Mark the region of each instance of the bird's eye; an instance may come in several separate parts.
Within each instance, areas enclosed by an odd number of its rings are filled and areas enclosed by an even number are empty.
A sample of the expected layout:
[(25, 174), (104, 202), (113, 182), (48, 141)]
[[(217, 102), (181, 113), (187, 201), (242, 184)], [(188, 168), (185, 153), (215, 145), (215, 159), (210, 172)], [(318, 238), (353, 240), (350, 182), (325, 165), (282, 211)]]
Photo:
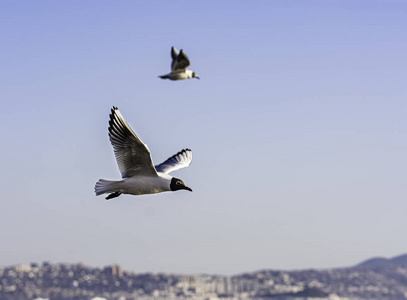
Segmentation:
[(181, 185), (181, 183), (182, 182), (178, 181), (177, 180), (176, 185)]

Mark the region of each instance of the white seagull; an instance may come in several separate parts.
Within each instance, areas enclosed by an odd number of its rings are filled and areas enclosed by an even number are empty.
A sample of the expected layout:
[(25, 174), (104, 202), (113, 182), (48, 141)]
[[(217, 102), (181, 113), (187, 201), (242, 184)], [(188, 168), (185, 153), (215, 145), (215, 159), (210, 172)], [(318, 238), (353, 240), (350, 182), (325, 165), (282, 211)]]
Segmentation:
[(179, 52), (176, 48), (172, 47), (171, 50), (172, 61), (171, 64), (171, 73), (164, 75), (158, 76), (163, 79), (177, 80), (181, 80), (191, 78), (195, 78), (199, 79), (199, 78), (196, 74), (196, 73), (191, 70), (187, 70), (187, 68), (190, 64), (190, 62), (187, 56), (183, 51), (182, 48)]
[(136, 135), (132, 130), (123, 117), (118, 108), (114, 107), (111, 111), (108, 131), (110, 141), (113, 147), (117, 163), (123, 179), (119, 181), (100, 179), (95, 186), (95, 192), (97, 196), (103, 194), (108, 193), (107, 200), (120, 196), (122, 194), (130, 194), (134, 195), (151, 194), (169, 191), (174, 191), (184, 189), (192, 192), (192, 189), (186, 186), (182, 180), (168, 175), (171, 172), (189, 166), (192, 160), (192, 151), (189, 149), (185, 149), (172, 156), (162, 163), (158, 165), (154, 166), (149, 149)]

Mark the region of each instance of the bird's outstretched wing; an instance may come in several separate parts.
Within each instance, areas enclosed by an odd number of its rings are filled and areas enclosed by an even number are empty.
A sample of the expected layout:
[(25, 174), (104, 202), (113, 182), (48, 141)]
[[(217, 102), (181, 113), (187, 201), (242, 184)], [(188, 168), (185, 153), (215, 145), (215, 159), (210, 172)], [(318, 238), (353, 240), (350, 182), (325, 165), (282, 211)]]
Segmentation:
[[(172, 67), (172, 72), (177, 71), (185, 71), (186, 69), (190, 64), (190, 62), (187, 56), (183, 51), (182, 48), (175, 59), (173, 59), (171, 67)], [(175, 48), (171, 48), (175, 50), (173, 52), (172, 50), (172, 55), (174, 58), (173, 53), (174, 55), (176, 50)]]
[(153, 176), (157, 174), (152, 161), (150, 152), (148, 148), (136, 135), (132, 130), (123, 117), (118, 108), (114, 107), (111, 111), (108, 132), (109, 130), (109, 138), (113, 147), (118, 166), (123, 178), (130, 177), (136, 175), (148, 175)]
[(175, 63), (176, 65), (177, 58), (179, 54), (179, 51), (174, 47), (172, 47), (171, 50), (171, 55), (172, 59), (171, 66), (171, 70), (175, 69), (174, 68)]
[(192, 151), (189, 149), (184, 149), (171, 157), (167, 159), (167, 160), (160, 164), (155, 166), (156, 171), (159, 172), (167, 174), (173, 171), (183, 168), (187, 167), (191, 164), (192, 160)]

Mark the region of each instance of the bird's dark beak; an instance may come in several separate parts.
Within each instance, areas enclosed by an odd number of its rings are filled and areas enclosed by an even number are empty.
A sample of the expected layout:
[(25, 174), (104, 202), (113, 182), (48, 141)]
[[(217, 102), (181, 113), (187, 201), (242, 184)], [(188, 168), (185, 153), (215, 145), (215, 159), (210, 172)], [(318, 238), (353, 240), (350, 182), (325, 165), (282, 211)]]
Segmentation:
[(186, 186), (185, 186), (184, 190), (185, 189), (189, 191), (192, 192), (192, 189)]
[(197, 76), (194, 77), (199, 80), (200, 78)]

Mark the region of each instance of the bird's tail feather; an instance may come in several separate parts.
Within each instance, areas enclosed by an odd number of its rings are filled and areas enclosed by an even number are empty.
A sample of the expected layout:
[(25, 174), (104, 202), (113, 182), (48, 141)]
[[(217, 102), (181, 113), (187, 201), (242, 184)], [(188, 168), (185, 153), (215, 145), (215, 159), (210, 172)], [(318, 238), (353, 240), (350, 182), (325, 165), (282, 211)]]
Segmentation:
[(97, 197), (98, 196), (102, 194), (118, 192), (119, 188), (119, 186), (118, 186), (121, 181), (115, 181), (109, 180), (101, 179), (95, 184), (95, 188), (94, 189)]

